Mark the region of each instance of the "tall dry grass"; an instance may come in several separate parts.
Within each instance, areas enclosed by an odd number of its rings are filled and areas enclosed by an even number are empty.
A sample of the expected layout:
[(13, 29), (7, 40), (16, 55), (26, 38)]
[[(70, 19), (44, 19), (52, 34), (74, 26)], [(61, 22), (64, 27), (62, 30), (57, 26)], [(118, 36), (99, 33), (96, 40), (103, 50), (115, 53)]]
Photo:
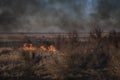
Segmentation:
[[(90, 38), (86, 41), (80, 41), (79, 37), (77, 32), (73, 31), (75, 32), (69, 33), (72, 35), (68, 35), (68, 37), (66, 40), (64, 36), (56, 36), (58, 37), (54, 40), (52, 40), (48, 43), (54, 43), (58, 51), (54, 53), (51, 53), (47, 51), (46, 52), (38, 51), (33, 52), (34, 55), (29, 55), (30, 52), (23, 51), (19, 50), (14, 50), (1, 51), (0, 54), (0, 76), (3, 77), (19, 77), (17, 78), (24, 77), (33, 77), (38, 79), (49, 80), (120, 80), (119, 73), (120, 75), (120, 46), (119, 48), (120, 42), (119, 42), (120, 37), (118, 32), (114, 31), (110, 31), (110, 33), (106, 35), (103, 35), (103, 31), (99, 28), (95, 28), (97, 29), (92, 30), (90, 34)], [(3, 54), (3, 52), (6, 53), (8, 54)]]
[[(118, 46), (119, 46), (119, 42), (118, 40), (120, 37), (120, 36), (116, 36), (117, 35), (117, 31), (115, 36), (115, 33), (112, 37), (111, 37), (111, 33), (110, 31), (109, 35), (104, 35), (104, 37), (102, 31), (100, 28), (96, 29), (98, 28), (94, 29), (90, 35), (90, 41), (84, 42), (80, 42), (78, 39), (73, 36), (77, 34), (75, 34), (71, 37), (70, 38), (67, 43), (63, 44), (61, 48), (61, 56), (60, 56), (56, 58), (52, 57), (50, 61), (46, 64), (47, 70), (51, 75), (52, 79), (59, 80), (119, 80), (120, 78), (119, 72), (120, 64), (119, 60), (120, 50)], [(111, 41), (110, 37), (112, 38), (112, 40)], [(66, 42), (65, 40), (64, 42)], [(117, 44), (117, 48), (116, 46)], [(63, 48), (64, 46), (64, 50)]]

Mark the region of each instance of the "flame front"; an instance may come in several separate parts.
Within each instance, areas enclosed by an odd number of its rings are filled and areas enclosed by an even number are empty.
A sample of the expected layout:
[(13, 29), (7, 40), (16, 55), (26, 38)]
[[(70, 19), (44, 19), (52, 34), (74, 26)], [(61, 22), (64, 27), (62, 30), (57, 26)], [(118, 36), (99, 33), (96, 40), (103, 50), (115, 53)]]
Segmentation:
[[(26, 51), (34, 51), (38, 49), (31, 44), (29, 44), (25, 43), (23, 46), (23, 50)], [(46, 47), (42, 45), (43, 46), (40, 46), (39, 50), (44, 51), (55, 52), (56, 50), (56, 48), (52, 45), (50, 45), (47, 49)]]
[(31, 44), (29, 44), (29, 47), (27, 43), (26, 42), (23, 46), (23, 50), (26, 51), (35, 51), (37, 49)]
[(31, 51), (35, 51), (36, 49), (31, 43), (29, 49)]
[(27, 51), (28, 49), (29, 51), (29, 46), (28, 48), (27, 44), (26, 42), (23, 46), (23, 50)]
[(40, 50), (43, 51), (47, 51), (47, 48), (44, 46), (40, 46)]
[(51, 44), (48, 48), (48, 51), (53, 52), (57, 51), (56, 50), (56, 48), (52, 45)]

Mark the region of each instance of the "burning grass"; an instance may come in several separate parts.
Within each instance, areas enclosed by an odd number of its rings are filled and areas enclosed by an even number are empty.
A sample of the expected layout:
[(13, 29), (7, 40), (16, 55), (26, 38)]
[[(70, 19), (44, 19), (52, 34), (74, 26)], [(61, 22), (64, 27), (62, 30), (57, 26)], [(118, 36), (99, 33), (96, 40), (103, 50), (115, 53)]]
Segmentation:
[(53, 52), (57, 51), (55, 47), (56, 46), (51, 45), (46, 48), (44, 45), (42, 45), (37, 49), (37, 47), (34, 47), (33, 44), (30, 44), (24, 43), (23, 48), (24, 51), (33, 51), (38, 50), (45, 51)]
[[(110, 34), (105, 36), (102, 36), (102, 32), (100, 29), (99, 32), (97, 30), (92, 32), (95, 32), (90, 34), (90, 39), (84, 42), (79, 40), (77, 33), (70, 34), (70, 38), (66, 40), (61, 36), (57, 37), (50, 45), (41, 44), (37, 46), (31, 43), (25, 43), (18, 49), (11, 48), (7, 49), (1, 49), (0, 54), (0, 75), (2, 78), (5, 77), (17, 77), (17, 79), (24, 77), (30, 78), (30, 77), (38, 79), (48, 80), (120, 80), (119, 73), (120, 75), (120, 46), (119, 48), (120, 43), (119, 41), (120, 37), (119, 37), (117, 32), (110, 32)], [(71, 36), (72, 34), (73, 36), (72, 38)]]

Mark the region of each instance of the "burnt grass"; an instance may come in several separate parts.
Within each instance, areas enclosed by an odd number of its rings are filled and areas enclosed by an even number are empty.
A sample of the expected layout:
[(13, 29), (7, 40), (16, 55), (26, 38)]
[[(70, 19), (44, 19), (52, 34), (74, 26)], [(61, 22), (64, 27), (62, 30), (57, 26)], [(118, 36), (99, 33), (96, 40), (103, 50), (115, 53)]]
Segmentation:
[[(91, 32), (88, 40), (82, 41), (79, 40), (77, 33), (72, 33), (72, 38), (71, 36), (67, 39), (64, 38), (64, 36), (56, 36), (58, 37), (51, 41), (44, 40), (42, 44), (46, 46), (53, 44), (57, 48), (57, 52), (53, 52), (45, 51), (45, 52), (38, 50), (30, 52), (31, 51), (24, 51), (18, 48), (5, 49), (0, 51), (0, 80), (120, 80), (120, 34), (119, 32), (111, 31), (106, 35), (103, 36), (102, 31), (103, 30), (97, 29), (96, 29)], [(32, 40), (28, 42), (32, 43)]]

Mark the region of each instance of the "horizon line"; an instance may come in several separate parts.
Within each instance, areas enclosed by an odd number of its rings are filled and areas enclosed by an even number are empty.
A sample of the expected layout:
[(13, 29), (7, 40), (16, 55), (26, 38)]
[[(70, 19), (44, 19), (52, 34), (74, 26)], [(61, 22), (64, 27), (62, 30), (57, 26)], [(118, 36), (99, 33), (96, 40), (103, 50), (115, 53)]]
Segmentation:
[[(75, 32), (73, 32), (0, 32), (0, 34), (71, 34)], [(77, 32), (75, 33), (81, 34), (88, 33), (89, 34), (91, 32)], [(110, 33), (108, 32), (101, 32), (104, 33)], [(118, 32), (119, 32), (119, 31), (118, 30)]]

